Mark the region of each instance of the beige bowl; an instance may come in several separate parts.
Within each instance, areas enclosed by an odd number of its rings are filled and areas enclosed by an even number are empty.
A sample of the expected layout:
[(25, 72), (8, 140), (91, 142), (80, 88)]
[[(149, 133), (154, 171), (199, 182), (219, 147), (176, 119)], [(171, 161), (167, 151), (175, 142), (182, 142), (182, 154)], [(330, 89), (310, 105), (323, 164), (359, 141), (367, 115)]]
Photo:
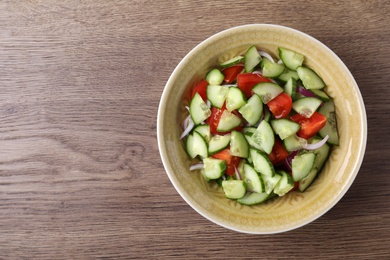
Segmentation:
[[(314, 38), (296, 30), (281, 26), (265, 24), (254, 24), (235, 27), (216, 34), (205, 40), (188, 53), (178, 65), (170, 77), (163, 92), (159, 106), (157, 122), (158, 142), (161, 158), (169, 178), (178, 192), (187, 203), (200, 214), (211, 221), (229, 229), (245, 233), (262, 234), (279, 233), (300, 227), (318, 218), (329, 210), (340, 200), (350, 187), (358, 172), (362, 162), (366, 146), (367, 132), (367, 124), (364, 104), (358, 87), (352, 75), (342, 61), (326, 46)], [(216, 186), (211, 186), (205, 182), (199, 173), (195, 171), (190, 172), (189, 167), (192, 163), (186, 153), (184, 144), (179, 139), (182, 130), (179, 126), (186, 115), (184, 106), (188, 101), (191, 88), (204, 77), (206, 72), (215, 65), (245, 51), (252, 44), (277, 56), (277, 47), (282, 46), (302, 53), (305, 57), (304, 63), (316, 71), (324, 80), (327, 86), (326, 91), (335, 101), (338, 126), (340, 138), (340, 145), (332, 153), (324, 169), (309, 189), (302, 193), (295, 191), (281, 198), (275, 198), (263, 204), (252, 206), (243, 206), (232, 200), (226, 199), (222, 190)]]

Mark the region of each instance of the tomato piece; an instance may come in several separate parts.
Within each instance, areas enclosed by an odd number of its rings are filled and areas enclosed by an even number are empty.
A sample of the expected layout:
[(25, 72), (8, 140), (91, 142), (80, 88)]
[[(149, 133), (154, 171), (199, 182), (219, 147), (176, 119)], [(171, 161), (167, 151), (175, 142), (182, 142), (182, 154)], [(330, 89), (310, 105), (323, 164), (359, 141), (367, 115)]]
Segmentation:
[(227, 165), (226, 171), (225, 173), (230, 176), (234, 175), (235, 173), (235, 168), (237, 168), (240, 162), (240, 157), (235, 156), (231, 155), (230, 150), (230, 148), (228, 148), (210, 156), (213, 158), (223, 160), (226, 162), (226, 167)]
[[(225, 132), (218, 132), (217, 129), (219, 122), (224, 111), (225, 109), (226, 111), (226, 105), (224, 104), (221, 108), (221, 109), (215, 107), (211, 107), (211, 115), (207, 118), (206, 122), (209, 126), (210, 124), (210, 133), (214, 135), (217, 134), (226, 134), (230, 132), (231, 131)], [(240, 125), (233, 129), (233, 130), (240, 131), (242, 130), (242, 126)], [(231, 112), (240, 117), (242, 117), (240, 114), (240, 113), (235, 110), (234, 110)]]
[(269, 78), (263, 77), (263, 76), (259, 74), (247, 73), (241, 73), (243, 74), (238, 74), (237, 79), (237, 85), (240, 90), (245, 94), (247, 98), (251, 97), (253, 95), (252, 88), (257, 84), (263, 82), (272, 82)]
[(292, 108), (292, 99), (287, 93), (283, 92), (267, 103), (267, 105), (269, 109), (277, 120), (279, 118), (284, 118), (288, 116)]
[(288, 156), (289, 155), (286, 149), (283, 144), (279, 139), (280, 138), (275, 138), (275, 142), (273, 148), (271, 152), (268, 156), (268, 157), (274, 166), (284, 161)]
[(318, 112), (314, 112), (312, 116), (309, 118), (307, 118), (299, 114), (294, 115), (290, 117), (291, 120), (300, 124), (301, 128), (300, 129), (297, 133), (298, 136), (303, 138), (305, 139), (309, 139), (318, 133), (318, 131), (322, 129), (325, 126), (326, 122), (326, 117), (320, 113)]
[(244, 67), (244, 65), (242, 64), (238, 64), (224, 69), (223, 68), (222, 72), (225, 76), (224, 81), (225, 83), (229, 84), (233, 83), (236, 79), (238, 74), (239, 74), (243, 71)]
[(208, 82), (205, 80), (203, 80), (197, 84), (194, 88), (192, 92), (192, 97), (196, 94), (194, 93), (199, 93), (199, 94), (206, 103), (207, 99), (207, 90)]

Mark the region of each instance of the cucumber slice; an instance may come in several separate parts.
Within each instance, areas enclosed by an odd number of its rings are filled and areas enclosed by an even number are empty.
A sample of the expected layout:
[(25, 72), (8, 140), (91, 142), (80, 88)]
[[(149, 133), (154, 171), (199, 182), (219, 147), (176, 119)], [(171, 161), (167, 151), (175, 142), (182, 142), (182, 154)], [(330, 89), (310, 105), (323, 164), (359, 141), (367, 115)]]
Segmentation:
[(253, 167), (248, 164), (244, 164), (243, 179), (245, 182), (248, 190), (252, 192), (259, 192), (257, 193), (265, 192), (265, 188), (264, 183), (260, 176), (253, 168)]
[(285, 147), (288, 152), (296, 151), (301, 149), (302, 148), (301, 139), (296, 135), (294, 134), (284, 139), (283, 142)]
[(193, 134), (191, 134), (187, 137), (186, 146), (187, 152), (191, 158), (195, 158), (197, 156), (201, 156), (199, 157), (204, 158), (208, 157), (208, 153), (207, 144), (204, 138), (197, 132), (193, 132)]
[(283, 92), (283, 88), (281, 88), (278, 84), (274, 83), (267, 82), (258, 83), (258, 84), (252, 88), (253, 92), (257, 94), (261, 99), (264, 104), (266, 104), (277, 96), (281, 93)]
[(271, 121), (271, 125), (275, 133), (283, 140), (290, 136), (295, 134), (296, 133), (300, 130), (300, 125), (297, 123), (285, 118), (280, 119), (272, 120)]
[(218, 85), (222, 84), (223, 81), (225, 76), (224, 75), (220, 70), (215, 68), (216, 69), (211, 70), (206, 76), (206, 80), (209, 84), (210, 85)]
[(311, 89), (310, 91), (316, 95), (319, 99), (325, 102), (327, 102), (331, 99), (330, 98), (323, 90), (317, 89)]
[(245, 55), (245, 60), (244, 65), (246, 73), (247, 72), (252, 72), (255, 67), (259, 64), (262, 59), (256, 48), (256, 46), (252, 45), (247, 51)]
[(264, 193), (250, 193), (246, 195), (242, 198), (237, 200), (238, 203), (249, 206), (259, 204), (267, 200), (270, 196), (269, 194), (262, 192)]
[(302, 192), (303, 192), (312, 184), (316, 177), (318, 173), (318, 169), (317, 168), (313, 168), (307, 176), (303, 179), (299, 181), (299, 184), (298, 189)]
[(207, 97), (210, 102), (214, 107), (221, 108), (225, 102), (226, 99), (229, 91), (229, 88), (224, 86), (216, 85), (208, 85), (207, 88)]
[(228, 111), (232, 111), (240, 108), (244, 105), (246, 104), (246, 97), (242, 91), (238, 88), (234, 87), (230, 87), (227, 95), (226, 102), (226, 107)]
[(222, 187), (225, 194), (227, 198), (232, 199), (239, 199), (245, 196), (246, 192), (246, 186), (244, 181), (240, 180), (226, 180), (222, 181)]
[(263, 179), (265, 186), (266, 191), (264, 191), (268, 194), (271, 194), (273, 191), (275, 187), (278, 183), (282, 177), (283, 176), (278, 173), (276, 173), (272, 176), (268, 176), (268, 175), (261, 174), (261, 176)]
[(321, 89), (325, 87), (325, 83), (324, 82), (318, 74), (309, 68), (302, 66), (301, 66), (297, 68), (297, 72), (303, 84), (306, 89)]
[(287, 68), (291, 69), (292, 70), (298, 70), (296, 69), (300, 66), (302, 66), (304, 59), (304, 55), (295, 51), (281, 47), (279, 47), (278, 50), (279, 56)]
[(285, 67), (283, 64), (279, 64), (271, 61), (267, 58), (263, 58), (260, 63), (261, 69), (262, 67), (262, 72), (264, 77), (272, 78), (276, 78), (277, 77), (283, 73), (285, 69)]
[(211, 137), (210, 126), (207, 124), (203, 124), (205, 125), (198, 125), (198, 126), (194, 128), (194, 131), (199, 133), (206, 141), (208, 143), (210, 141)]
[(275, 170), (271, 162), (266, 154), (258, 150), (254, 149), (250, 149), (250, 156), (253, 161), (254, 169), (259, 173), (260, 173), (265, 176), (274, 176), (275, 174)]
[(241, 120), (238, 116), (233, 113), (228, 111), (229, 110), (224, 110), (222, 114), (219, 122), (217, 127), (217, 131), (220, 132), (227, 132), (233, 129), (241, 124)]
[(323, 102), (319, 99), (312, 97), (303, 97), (293, 102), (292, 107), (296, 112), (309, 119), (318, 108), (321, 104)]
[(308, 152), (308, 153), (299, 154), (294, 157), (292, 161), (292, 176), (294, 181), (299, 181), (305, 178), (310, 172), (313, 168), (314, 163), (316, 155), (316, 154), (312, 152)]
[(200, 93), (195, 93), (195, 94), (190, 103), (190, 114), (192, 119), (196, 126), (205, 120), (211, 115), (211, 111), (207, 105), (203, 100), (199, 94)]
[(296, 80), (294, 78), (290, 78), (287, 82), (284, 87), (284, 90), (292, 99), (294, 102), (296, 99), (296, 92), (297, 94), (296, 87)]
[(237, 56), (232, 58), (220, 64), (220, 65), (222, 68), (226, 68), (234, 65), (244, 61), (244, 56), (239, 55)]
[(229, 146), (231, 138), (231, 135), (229, 134), (225, 135), (215, 135), (211, 138), (208, 146), (208, 150), (209, 154), (214, 154), (223, 150)]
[(257, 94), (254, 94), (247, 102), (246, 104), (241, 107), (238, 111), (243, 117), (250, 125), (255, 125), (260, 119), (263, 112), (263, 104), (260, 98)]
[(268, 154), (270, 154), (274, 145), (275, 140), (274, 137), (274, 133), (269, 123), (263, 120), (259, 125), (255, 132), (253, 133), (252, 138), (256, 144), (257, 143), (262, 149), (260, 150), (262, 150)]
[(294, 182), (290, 174), (289, 174), (284, 171), (279, 171), (278, 173), (282, 176), (278, 183), (275, 186), (273, 192), (278, 195), (281, 196), (282, 196), (289, 192), (294, 186)]
[(249, 145), (243, 133), (236, 131), (233, 130), (231, 133), (230, 147), (230, 151), (231, 155), (243, 158), (248, 158), (249, 154)]
[[(262, 149), (259, 144), (258, 144), (254, 141), (252, 137), (253, 133), (250, 132), (246, 132), (244, 135), (248, 143), (250, 148), (254, 148), (258, 150), (261, 150), (262, 152)], [(255, 130), (257, 129), (255, 128), (254, 128)]]
[(326, 118), (327, 120), (326, 124), (319, 132), (319, 133), (323, 138), (327, 135), (329, 135), (328, 143), (334, 145), (339, 145), (339, 137), (337, 128), (337, 124), (335, 111), (335, 107), (333, 99), (332, 99), (327, 102), (319, 109), (319, 113), (323, 114)]
[[(328, 144), (324, 144), (324, 145), (317, 149), (312, 151), (313, 152), (317, 155), (316, 156), (313, 167), (317, 168), (320, 171), (328, 158), (330, 153), (330, 147)], [(318, 137), (314, 137), (311, 141), (312, 145), (313, 144), (321, 141), (322, 139)]]
[(263, 112), (264, 116), (263, 120), (267, 122), (269, 122), (271, 118), (271, 113), (266, 105), (264, 108), (263, 106)]
[(284, 71), (280, 76), (279, 74), (278, 79), (284, 82), (288, 82), (288, 80), (292, 78), (296, 80), (299, 80), (299, 77), (297, 72), (293, 70), (291, 70), (287, 68), (286, 67)]
[(207, 178), (211, 180), (220, 178), (224, 173), (226, 169), (226, 164), (225, 160), (216, 159), (212, 158), (205, 158), (203, 159), (204, 167), (204, 174)]

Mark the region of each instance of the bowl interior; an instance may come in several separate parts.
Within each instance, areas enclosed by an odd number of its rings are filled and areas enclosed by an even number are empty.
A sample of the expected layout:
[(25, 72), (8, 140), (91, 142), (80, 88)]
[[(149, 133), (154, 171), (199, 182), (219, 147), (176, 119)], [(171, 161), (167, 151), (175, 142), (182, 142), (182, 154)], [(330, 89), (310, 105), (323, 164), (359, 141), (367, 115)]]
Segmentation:
[[(357, 85), (350, 72), (339, 58), (328, 48), (317, 40), (305, 34), (290, 28), (274, 25), (263, 25), (240, 26), (221, 32), (207, 39), (192, 50), (180, 63), (175, 69), (167, 83), (161, 98), (158, 117), (158, 140), (161, 157), (167, 173), (172, 183), (184, 200), (199, 213), (208, 219), (224, 227), (241, 232), (258, 234), (277, 233), (297, 228), (314, 220), (326, 212), (341, 199), (352, 183), (360, 167), (365, 150), (367, 130), (365, 109), (361, 95)], [(313, 69), (322, 77), (326, 84), (326, 92), (334, 98), (340, 139), (340, 145), (333, 150), (327, 164), (314, 183), (303, 193), (295, 191), (281, 198), (275, 198), (263, 204), (254, 206), (243, 206), (232, 200), (226, 199), (221, 189), (205, 182), (199, 173), (189, 171), (189, 166), (193, 163), (186, 154), (184, 144), (179, 138), (182, 130), (180, 125), (187, 114), (184, 106), (188, 104), (191, 88), (203, 78), (208, 70), (217, 64), (244, 52), (249, 46), (253, 44), (277, 57), (277, 47), (282, 46), (302, 53), (305, 57), (304, 64)]]

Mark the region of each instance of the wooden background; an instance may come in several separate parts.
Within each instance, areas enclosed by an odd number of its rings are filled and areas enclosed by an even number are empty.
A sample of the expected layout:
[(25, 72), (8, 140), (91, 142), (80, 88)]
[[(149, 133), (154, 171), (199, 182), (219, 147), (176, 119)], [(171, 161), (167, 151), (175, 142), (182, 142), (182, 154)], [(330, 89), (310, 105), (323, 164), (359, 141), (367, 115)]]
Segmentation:
[[(0, 0), (0, 259), (84, 259), (107, 258), (142, 259), (200, 259), (209, 258), (232, 259), (277, 258), (318, 259), (390, 259), (390, 84), (390, 2), (386, 0), (316, 1), (185, 1), (175, 0), (143, 1), (71, 0), (23, 1)], [(248, 23), (270, 23), (289, 26), (309, 34), (326, 44), (342, 59), (355, 77), (365, 101), (369, 125), (366, 156), (356, 180), (343, 199), (320, 219), (302, 228), (284, 234), (256, 236), (238, 233), (220, 227), (203, 218), (185, 203), (172, 186), (161, 163), (156, 141), (156, 119), (159, 100), (165, 84), (177, 64), (190, 50), (206, 38), (224, 29)]]

